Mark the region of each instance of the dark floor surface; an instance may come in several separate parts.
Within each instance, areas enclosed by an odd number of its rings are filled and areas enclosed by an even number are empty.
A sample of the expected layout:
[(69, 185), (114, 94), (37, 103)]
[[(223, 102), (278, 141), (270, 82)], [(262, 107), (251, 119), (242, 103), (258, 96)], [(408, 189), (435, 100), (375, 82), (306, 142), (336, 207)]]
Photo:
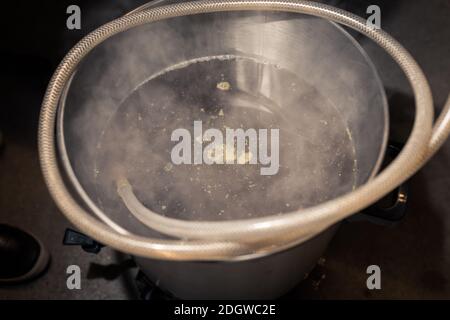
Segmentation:
[[(47, 82), (56, 62), (81, 34), (68, 35), (63, 45), (57, 47), (58, 38), (45, 37), (44, 31), (29, 39), (35, 49), (32, 53), (34, 60), (21, 66), (18, 62), (30, 52), (9, 24), (5, 41), (10, 45), (9, 50), (2, 49), (3, 64), (0, 78), (6, 99), (1, 107), (0, 127), (4, 135), (5, 145), (0, 155), (0, 221), (23, 227), (42, 239), (52, 253), (52, 263), (47, 275), (29, 284), (13, 287), (0, 287), (0, 299), (120, 299), (137, 298), (132, 283), (115, 271), (127, 268), (128, 263), (116, 264), (128, 258), (106, 248), (98, 256), (85, 253), (76, 247), (63, 247), (61, 243), (64, 229), (70, 225), (51, 200), (41, 176), (36, 145), (37, 122), (41, 99)], [(431, 162), (410, 180), (410, 200), (407, 215), (401, 223), (392, 227), (380, 226), (364, 222), (345, 223), (341, 228), (318, 266), (305, 281), (289, 294), (286, 298), (355, 299), (403, 298), (414, 299), (450, 299), (450, 143), (447, 143)], [(400, 41), (418, 61), (431, 83), (437, 110), (441, 109), (450, 90), (450, 0), (392, 0), (388, 1), (372, 1), (381, 5), (383, 16), (382, 27)], [(399, 68), (369, 40), (358, 38), (378, 67), (390, 100), (392, 137), (401, 141), (407, 134), (412, 112), (411, 91)], [(366, 287), (366, 267), (372, 264), (379, 265), (382, 271), (382, 290), (369, 291)], [(82, 289), (70, 291), (66, 286), (66, 267), (72, 264), (80, 265), (82, 272)], [(104, 11), (100, 21), (89, 26), (89, 31), (98, 24), (121, 14), (137, 4), (128, 1), (126, 5), (115, 5), (112, 9)], [(362, 15), (361, 6), (357, 0), (347, 2), (335, 0), (341, 5)], [(62, 14), (57, 23), (64, 23), (65, 11), (63, 4), (59, 4)], [(25, 29), (19, 26), (19, 32), (26, 33)], [(97, 4), (107, 6), (103, 0)], [(36, 21), (36, 29), (41, 25)]]

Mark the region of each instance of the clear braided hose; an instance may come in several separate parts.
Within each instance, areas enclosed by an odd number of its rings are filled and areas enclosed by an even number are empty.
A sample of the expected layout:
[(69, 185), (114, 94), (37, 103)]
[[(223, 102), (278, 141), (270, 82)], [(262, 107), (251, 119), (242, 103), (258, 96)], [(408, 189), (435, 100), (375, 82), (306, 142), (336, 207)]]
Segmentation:
[[(116, 249), (134, 255), (151, 258), (175, 260), (235, 260), (264, 255), (277, 251), (308, 239), (347, 217), (374, 203), (414, 174), (444, 142), (450, 132), (450, 98), (433, 131), (433, 101), (428, 83), (422, 71), (410, 54), (395, 40), (382, 30), (374, 29), (366, 25), (366, 21), (348, 12), (329, 6), (309, 1), (204, 0), (142, 10), (115, 20), (94, 31), (81, 40), (65, 57), (55, 72), (49, 84), (42, 106), (39, 129), (39, 149), (41, 165), (45, 180), (52, 196), (60, 209), (72, 223), (85, 233), (99, 241)], [(166, 240), (142, 237), (127, 233), (119, 233), (94, 217), (78, 205), (64, 185), (57, 163), (54, 132), (56, 114), (61, 93), (80, 61), (97, 45), (113, 35), (143, 24), (172, 17), (213, 12), (243, 10), (284, 11), (302, 13), (320, 17), (351, 27), (370, 38), (389, 53), (405, 73), (413, 89), (416, 105), (416, 117), (411, 135), (399, 156), (382, 172), (372, 180), (354, 191), (348, 194), (313, 207), (281, 215), (253, 219), (217, 222), (205, 226), (200, 223), (191, 223), (187, 229), (182, 226), (175, 232), (189, 232), (188, 240)], [(119, 183), (119, 192), (127, 191), (127, 185)]]

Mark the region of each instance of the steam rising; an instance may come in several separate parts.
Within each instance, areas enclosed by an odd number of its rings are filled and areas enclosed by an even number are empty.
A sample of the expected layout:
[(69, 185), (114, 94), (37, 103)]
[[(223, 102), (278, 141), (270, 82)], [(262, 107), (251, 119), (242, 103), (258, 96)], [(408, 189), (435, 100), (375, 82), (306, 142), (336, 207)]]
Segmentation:
[[(99, 145), (98, 158), (103, 168), (97, 178), (100, 186), (113, 185), (116, 178), (127, 177), (138, 197), (150, 210), (182, 219), (195, 220), (212, 220), (233, 219), (281, 213), (316, 204), (345, 191), (351, 190), (354, 184), (354, 159), (352, 143), (342, 120), (333, 108), (315, 91), (286, 70), (240, 57), (212, 58), (195, 61), (180, 68), (172, 69), (148, 81), (126, 99), (112, 119)], [(171, 151), (175, 144), (171, 139), (172, 132), (179, 128), (192, 129), (193, 121), (202, 121), (206, 129), (217, 128), (224, 131), (228, 128), (280, 129), (280, 170), (275, 176), (260, 176), (261, 165), (242, 164), (238, 165), (172, 164)], [(284, 80), (276, 86), (282, 92), (275, 92), (274, 97), (285, 97), (278, 103), (256, 91), (251, 92), (240, 90), (240, 82), (261, 86), (261, 75), (265, 81)], [(217, 84), (228, 82), (232, 89), (221, 91)]]
[[(212, 221), (250, 218), (283, 213), (315, 205), (350, 191), (358, 185), (359, 159), (349, 123), (357, 123), (357, 118), (367, 116), (365, 108), (355, 109), (355, 104), (361, 99), (356, 91), (341, 100), (349, 103), (344, 115), (341, 103), (337, 108), (334, 96), (325, 96), (316, 79), (323, 79), (323, 87), (331, 92), (338, 91), (339, 87), (329, 89), (328, 74), (309, 73), (298, 68), (308, 66), (304, 61), (310, 60), (316, 55), (313, 51), (294, 49), (300, 64), (296, 71), (265, 57), (275, 52), (281, 56), (291, 52), (286, 48), (270, 48), (267, 39), (261, 40), (261, 32), (280, 46), (281, 40), (294, 21), (275, 18), (269, 23), (265, 12), (249, 17), (263, 24), (243, 23), (238, 32), (226, 33), (226, 19), (216, 20), (210, 15), (158, 22), (119, 34), (93, 52), (79, 71), (72, 85), (69, 101), (84, 108), (70, 108), (67, 117), (73, 119), (66, 135), (72, 137), (71, 145), (84, 145), (81, 151), (71, 151), (70, 156), (77, 175), (84, 176), (83, 185), (94, 201), (108, 214), (122, 225), (136, 224), (117, 193), (116, 183), (119, 179), (126, 178), (130, 183), (137, 198), (150, 210), (169, 217), (187, 220)], [(277, 175), (261, 176), (261, 164), (218, 165), (198, 164), (174, 164), (171, 160), (171, 152), (176, 142), (171, 141), (171, 133), (178, 128), (192, 129), (194, 121), (202, 121), (204, 131), (210, 128), (218, 129), (225, 133), (225, 129), (279, 129), (279, 153), (280, 167)], [(337, 73), (351, 82), (359, 81), (357, 74), (345, 64)], [(300, 19), (295, 23), (315, 25), (316, 30), (331, 28), (329, 24), (323, 25), (315, 20), (304, 21)], [(246, 53), (253, 46), (259, 49)], [(362, 68), (361, 64), (354, 64), (355, 68)], [(209, 26), (208, 33), (202, 31)]]

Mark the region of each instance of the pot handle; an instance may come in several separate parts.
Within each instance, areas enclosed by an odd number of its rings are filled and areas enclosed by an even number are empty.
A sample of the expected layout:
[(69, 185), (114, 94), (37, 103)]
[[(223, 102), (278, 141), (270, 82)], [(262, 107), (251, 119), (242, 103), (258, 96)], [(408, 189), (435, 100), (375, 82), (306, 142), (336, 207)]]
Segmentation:
[[(404, 218), (406, 214), (408, 195), (408, 182), (406, 181), (384, 198), (361, 212), (347, 219), (349, 222), (358, 221), (368, 221), (376, 224), (385, 225), (390, 225), (395, 224)], [(400, 152), (403, 147), (403, 144), (391, 141), (390, 141), (387, 147), (386, 152), (385, 162), (391, 162)], [(388, 205), (386, 205), (384, 199), (391, 199)]]
[(361, 214), (367, 216), (367, 220), (377, 223), (378, 222), (384, 224), (388, 223), (389, 224), (398, 222), (403, 219), (406, 214), (408, 194), (408, 186), (406, 182), (398, 187), (395, 191), (393, 191), (395, 199), (391, 205), (387, 207), (379, 203), (377, 203), (364, 210)]
[(81, 246), (83, 250), (89, 253), (98, 254), (104, 246), (104, 245), (100, 243), (86, 235), (82, 233), (69, 228), (66, 228), (63, 240), (63, 245), (68, 246)]

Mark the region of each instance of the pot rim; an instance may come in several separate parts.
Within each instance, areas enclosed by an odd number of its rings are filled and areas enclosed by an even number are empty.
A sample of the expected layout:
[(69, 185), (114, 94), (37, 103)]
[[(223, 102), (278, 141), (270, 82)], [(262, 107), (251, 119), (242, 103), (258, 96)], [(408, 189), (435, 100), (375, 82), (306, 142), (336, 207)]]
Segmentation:
[[(67, 96), (71, 86), (71, 83), (77, 72), (77, 68), (67, 83), (61, 95), (57, 115), (57, 124), (56, 129), (58, 153), (65, 174), (77, 195), (94, 215), (114, 230), (121, 233), (127, 234), (131, 233), (109, 218), (94, 202), (84, 189), (77, 178), (70, 161), (67, 150), (64, 137), (64, 122), (65, 104)], [(382, 98), (382, 110), (384, 117), (384, 127), (382, 141), (376, 162), (367, 180), (360, 185), (362, 185), (373, 179), (379, 171), (383, 162), (388, 142), (389, 128), (389, 113), (386, 92), (377, 69), (375, 65), (370, 57), (358, 41), (345, 29), (337, 23), (321, 18), (317, 18), (331, 24), (345, 36), (355, 47), (361, 55), (369, 67), (381, 94)], [(269, 251), (243, 255), (235, 257), (235, 259), (228, 261), (239, 261), (262, 258), (266, 256), (284, 251), (297, 246), (313, 238), (322, 233), (321, 232), (310, 237), (298, 239), (282, 246), (277, 246)], [(129, 14), (142, 9), (140, 7), (129, 13)]]

